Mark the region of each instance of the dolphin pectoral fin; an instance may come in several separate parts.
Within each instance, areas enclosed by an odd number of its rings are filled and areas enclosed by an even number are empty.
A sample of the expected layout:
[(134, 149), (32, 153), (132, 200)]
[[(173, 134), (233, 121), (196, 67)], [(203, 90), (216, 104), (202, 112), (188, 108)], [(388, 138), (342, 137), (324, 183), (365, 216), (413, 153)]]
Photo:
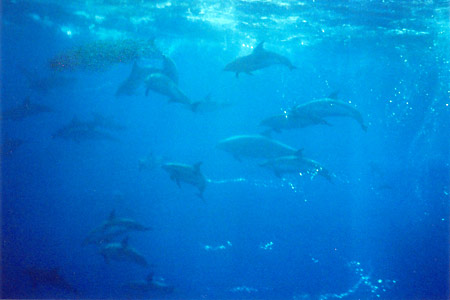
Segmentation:
[(236, 154), (232, 156), (237, 160), (237, 161), (242, 162), (241, 158), (237, 155)]
[(299, 149), (295, 152), (295, 156), (300, 157), (304, 156), (303, 155), (303, 150), (305, 149), (302, 148), (300, 149)]
[(271, 129), (268, 129), (264, 131), (260, 134), (263, 136), (269, 138), (271, 138)]
[(239, 78), (239, 72), (236, 72), (235, 74), (236, 78)]
[(145, 96), (148, 96), (150, 89), (151, 88), (147, 87), (145, 92)]
[(276, 177), (281, 179), (282, 178), (282, 174), (277, 170), (274, 170), (274, 174)]
[(249, 71), (248, 71), (245, 73), (251, 76), (255, 75)]
[(196, 113), (199, 105), (200, 105), (201, 101), (198, 101), (190, 104), (191, 111), (195, 113), (195, 111)]
[(361, 123), (361, 127), (364, 132), (367, 132), (368, 127), (366, 125), (362, 124)]
[(202, 191), (198, 193), (197, 196), (204, 201), (205, 201), (204, 197), (203, 196), (203, 191)]
[(338, 99), (339, 90), (336, 90), (334, 91), (328, 95), (328, 98), (336, 100)]
[(324, 119), (320, 119), (318, 120), (319, 124), (326, 125), (332, 127), (333, 125)]
[(296, 66), (292, 65), (290, 65), (289, 68), (290, 71), (297, 69), (298, 69)]
[(181, 188), (180, 182), (179, 179), (175, 179), (175, 181), (178, 187)]
[(194, 170), (196, 173), (200, 173), (200, 167), (202, 164), (202, 162), (200, 161), (193, 165)]

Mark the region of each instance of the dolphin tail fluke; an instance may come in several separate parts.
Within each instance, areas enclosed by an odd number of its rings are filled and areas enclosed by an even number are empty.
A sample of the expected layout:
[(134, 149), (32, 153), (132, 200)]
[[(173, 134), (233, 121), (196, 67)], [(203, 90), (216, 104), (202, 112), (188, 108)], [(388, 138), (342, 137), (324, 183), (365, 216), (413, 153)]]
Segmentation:
[(205, 202), (206, 202), (204, 197), (203, 194), (203, 190), (202, 190), (196, 195)]
[(203, 162), (200, 161), (200, 162), (195, 163), (193, 166), (194, 169), (196, 173), (200, 172), (200, 166), (201, 166)]
[(298, 69), (296, 66), (292, 65), (290, 65), (289, 68), (290, 71), (297, 69)]
[(320, 124), (332, 127), (333, 125), (324, 119), (320, 119), (318, 120), (319, 124)]

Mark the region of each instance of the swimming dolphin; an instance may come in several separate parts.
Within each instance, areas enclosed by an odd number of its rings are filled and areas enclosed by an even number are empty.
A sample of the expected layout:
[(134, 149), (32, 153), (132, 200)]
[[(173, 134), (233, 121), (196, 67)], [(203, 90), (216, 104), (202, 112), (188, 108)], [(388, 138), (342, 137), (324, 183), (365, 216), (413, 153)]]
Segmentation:
[(108, 219), (104, 225), (104, 228), (107, 229), (113, 227), (121, 227), (126, 229), (130, 231), (146, 231), (151, 230), (151, 227), (145, 226), (132, 219), (126, 218), (118, 218), (115, 213), (115, 210), (112, 210), (110, 214)]
[(175, 287), (164, 282), (164, 280), (155, 278), (152, 273), (150, 273), (145, 280), (135, 281), (126, 284), (123, 286), (127, 289), (143, 293), (152, 291), (155, 292), (163, 293), (165, 294), (172, 293)]
[(40, 285), (51, 286), (71, 293), (78, 294), (77, 290), (62, 277), (59, 273), (58, 268), (44, 269), (32, 267), (27, 269), (26, 267), (25, 272), (29, 277), (31, 281), (32, 287), (35, 288)]
[(125, 237), (121, 243), (110, 243), (105, 245), (101, 247), (100, 252), (104, 259), (107, 264), (112, 260), (119, 261), (131, 262), (135, 264), (139, 265), (143, 267), (150, 267), (145, 257), (140, 254), (133, 248), (128, 245), (128, 237)]
[(166, 55), (162, 55), (162, 61), (163, 59), (162, 65), (162, 69), (160, 72), (170, 78), (176, 84), (180, 83), (179, 82), (179, 77), (177, 68), (173, 60), (167, 56)]
[(236, 73), (236, 77), (238, 77), (240, 73), (246, 73), (252, 76), (251, 72), (265, 68), (274, 65), (279, 64), (287, 66), (291, 70), (296, 69), (287, 57), (280, 55), (270, 51), (265, 50), (263, 46), (264, 42), (260, 42), (250, 55), (240, 57), (225, 66), (224, 71), (230, 71)]
[(33, 116), (39, 114), (54, 111), (50, 107), (43, 105), (31, 102), (28, 96), (21, 104), (17, 106), (5, 111), (0, 114), (0, 118), (3, 120), (14, 120), (14, 121), (23, 119), (27, 117)]
[(184, 183), (190, 184), (198, 188), (199, 192), (199, 197), (203, 199), (203, 193), (205, 189), (207, 180), (201, 172), (200, 167), (202, 163), (199, 162), (193, 165), (190, 165), (178, 163), (166, 163), (162, 165), (162, 169), (169, 173), (170, 179), (176, 182), (179, 187), (181, 182), (186, 182)]
[(116, 92), (115, 96), (127, 95), (129, 96), (134, 95), (139, 88), (144, 85), (145, 79), (150, 75), (154, 73), (160, 73), (165, 75), (169, 78), (176, 84), (178, 84), (178, 72), (175, 63), (168, 57), (162, 54), (162, 68), (141, 66), (134, 62), (131, 72), (127, 78), (119, 87)]
[(146, 90), (146, 97), (150, 90), (161, 94), (169, 97), (169, 102), (174, 102), (183, 104), (188, 106), (191, 110), (195, 111), (195, 106), (196, 104), (191, 101), (179, 88), (174, 81), (164, 74), (160, 73), (152, 73), (146, 78), (145, 82), (147, 87)]
[(327, 117), (332, 117), (337, 116), (344, 117), (348, 117), (352, 118), (358, 122), (363, 130), (367, 132), (367, 127), (364, 123), (361, 113), (357, 109), (351, 105), (343, 101), (329, 98), (325, 98), (321, 99), (315, 100), (295, 106), (290, 112), (297, 118), (305, 118), (311, 120), (315, 120), (319, 123), (324, 122), (323, 119)]
[(228, 107), (232, 105), (230, 102), (218, 101), (212, 100), (210, 94), (209, 94), (201, 101), (195, 102), (192, 104), (192, 108), (194, 112), (207, 113), (219, 111)]
[(141, 67), (134, 61), (131, 72), (125, 81), (123, 81), (117, 90), (115, 94), (116, 97), (123, 95), (127, 95), (129, 96), (134, 95), (139, 88), (144, 85), (144, 82), (147, 77), (148, 76), (153, 73), (161, 72), (161, 70), (157, 68), (149, 67)]
[(278, 157), (292, 155), (301, 156), (302, 152), (302, 149), (298, 150), (271, 138), (261, 135), (236, 135), (222, 140), (217, 144), (217, 148), (226, 151), (233, 155), (236, 159), (240, 161), (242, 157), (272, 159)]
[(75, 116), (70, 123), (57, 130), (52, 136), (52, 138), (59, 138), (68, 140), (72, 140), (78, 143), (82, 141), (91, 140), (97, 140), (118, 141), (113, 136), (106, 132), (100, 131), (96, 128), (98, 126), (93, 122), (83, 122), (79, 121)]
[(331, 126), (326, 120), (319, 118), (315, 118), (312, 116), (299, 116), (289, 111), (285, 111), (287, 112), (281, 114), (269, 117), (260, 122), (260, 126), (266, 126), (273, 130), (277, 132), (281, 132), (281, 130), (294, 129), (308, 127), (306, 126), (321, 124)]
[(133, 231), (142, 231), (140, 232), (151, 230), (151, 228), (143, 225), (132, 219), (126, 218), (120, 218), (116, 217), (115, 210), (112, 210), (107, 220), (100, 225), (93, 229), (83, 241), (83, 245), (92, 244), (100, 245), (110, 243), (116, 238), (122, 235), (127, 234)]
[(326, 169), (322, 165), (315, 161), (307, 158), (292, 155), (290, 156), (284, 156), (268, 160), (260, 165), (260, 166), (268, 168), (273, 171), (276, 176), (280, 178), (283, 174), (290, 173), (305, 173), (311, 175), (311, 176), (320, 175), (331, 181), (334, 176)]

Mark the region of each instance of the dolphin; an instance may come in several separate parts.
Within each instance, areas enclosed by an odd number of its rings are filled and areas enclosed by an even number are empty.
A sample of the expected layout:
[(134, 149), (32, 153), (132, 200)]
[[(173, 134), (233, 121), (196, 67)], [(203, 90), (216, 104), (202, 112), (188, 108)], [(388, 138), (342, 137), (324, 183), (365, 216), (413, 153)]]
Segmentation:
[(179, 88), (173, 80), (166, 75), (161, 73), (152, 73), (146, 78), (145, 82), (147, 87), (146, 90), (146, 97), (150, 90), (161, 94), (169, 97), (169, 102), (174, 102), (183, 104), (188, 106), (191, 110), (195, 111), (195, 106), (196, 104), (191, 101)]
[(219, 111), (226, 108), (230, 107), (232, 105), (230, 102), (218, 101), (213, 100), (212, 101), (210, 93), (202, 101), (194, 102), (192, 105), (192, 110), (195, 112), (206, 113)]
[(49, 112), (54, 112), (51, 108), (47, 106), (31, 102), (28, 96), (21, 104), (17, 106), (5, 111), (1, 113), (0, 118), (3, 120), (13, 120), (15, 121), (39, 114)]
[(320, 118), (316, 118), (307, 116), (302, 117), (290, 112), (286, 111), (286, 112), (281, 114), (272, 116), (267, 118), (260, 122), (260, 126), (265, 126), (277, 132), (281, 132), (281, 130), (294, 129), (308, 127), (306, 126), (321, 124), (331, 126), (326, 120)]
[(364, 123), (361, 113), (357, 109), (351, 105), (343, 101), (329, 98), (325, 98), (321, 99), (315, 100), (295, 106), (290, 112), (297, 118), (304, 118), (312, 120), (315, 120), (319, 123), (323, 122), (322, 120), (327, 117), (332, 117), (336, 116), (345, 117), (349, 117), (357, 121), (360, 125), (363, 130), (367, 132), (367, 127)]
[(320, 175), (324, 177), (331, 182), (334, 175), (333, 175), (319, 163), (311, 159), (306, 158), (293, 155), (288, 156), (284, 156), (271, 159), (265, 162), (260, 164), (260, 166), (265, 167), (273, 171), (276, 176), (279, 177), (286, 173), (304, 173), (309, 174), (313, 176)]
[(163, 279), (158, 279), (153, 276), (153, 273), (150, 273), (145, 280), (135, 281), (128, 283), (124, 285), (124, 288), (138, 292), (144, 293), (147, 292), (152, 292), (150, 291), (163, 293), (165, 294), (172, 293), (174, 289), (174, 286), (166, 284)]
[(184, 183), (190, 184), (198, 188), (199, 192), (199, 197), (203, 199), (203, 193), (205, 189), (207, 180), (201, 172), (200, 167), (203, 162), (199, 162), (193, 165), (189, 165), (180, 163), (166, 163), (162, 165), (162, 169), (169, 173), (170, 179), (176, 182), (179, 187), (181, 182), (186, 182)]
[(113, 227), (121, 227), (126, 229), (129, 231), (146, 231), (151, 230), (151, 227), (145, 226), (132, 219), (126, 218), (120, 218), (116, 217), (115, 210), (112, 210), (110, 214), (108, 219), (104, 225), (104, 228), (107, 229)]
[(40, 285), (51, 286), (74, 294), (78, 293), (76, 289), (61, 276), (57, 268), (45, 269), (31, 267), (25, 269), (25, 273), (29, 276), (33, 289)]
[(289, 146), (278, 141), (262, 135), (237, 135), (221, 140), (216, 147), (232, 154), (236, 159), (240, 161), (242, 157), (272, 159), (278, 157), (291, 155), (296, 156), (302, 156), (302, 149), (296, 149)]
[(180, 83), (179, 82), (179, 77), (177, 68), (173, 60), (167, 56), (166, 55), (162, 55), (162, 68), (161, 73), (164, 74), (171, 79), (176, 84)]
[(120, 218), (116, 217), (115, 210), (112, 210), (107, 220), (100, 225), (93, 229), (83, 241), (83, 245), (92, 244), (100, 245), (105, 244), (112, 242), (115, 238), (133, 231), (147, 231), (153, 229), (143, 225), (132, 219), (126, 218)]
[(119, 261), (131, 262), (135, 264), (139, 265), (143, 267), (149, 267), (148, 263), (144, 256), (139, 253), (133, 248), (128, 245), (128, 237), (126, 237), (119, 243), (115, 243), (117, 242), (107, 244), (101, 247), (100, 252), (104, 259), (107, 264), (112, 260)]
[(146, 68), (147, 67), (141, 67), (134, 61), (131, 72), (125, 81), (123, 81), (117, 90), (115, 94), (116, 97), (124, 95), (130, 96), (135, 94), (135, 93), (140, 87), (144, 85), (144, 82), (147, 77), (148, 76), (153, 73), (161, 72), (161, 70), (157, 68), (150, 67)]
[(59, 138), (68, 140), (72, 140), (78, 143), (82, 141), (91, 140), (99, 140), (116, 141), (118, 140), (106, 132), (100, 131), (96, 129), (97, 125), (93, 122), (83, 122), (79, 121), (75, 116), (70, 123), (57, 130), (52, 136), (52, 138)]
[(170, 58), (165, 55), (162, 55), (162, 68), (150, 67), (140, 67), (136, 61), (133, 64), (131, 72), (125, 81), (123, 81), (117, 90), (115, 94), (116, 97), (123, 95), (127, 95), (129, 96), (134, 95), (139, 88), (144, 85), (145, 79), (150, 75), (154, 73), (160, 73), (165, 75), (169, 78), (176, 84), (178, 84), (178, 72), (175, 63)]
[(252, 76), (252, 72), (258, 70), (274, 65), (279, 64), (287, 66), (291, 70), (296, 69), (287, 57), (278, 54), (264, 49), (264, 41), (261, 41), (251, 54), (246, 56), (240, 57), (231, 62), (225, 66), (224, 71), (229, 71), (235, 73), (237, 78), (239, 75), (239, 73), (246, 73)]

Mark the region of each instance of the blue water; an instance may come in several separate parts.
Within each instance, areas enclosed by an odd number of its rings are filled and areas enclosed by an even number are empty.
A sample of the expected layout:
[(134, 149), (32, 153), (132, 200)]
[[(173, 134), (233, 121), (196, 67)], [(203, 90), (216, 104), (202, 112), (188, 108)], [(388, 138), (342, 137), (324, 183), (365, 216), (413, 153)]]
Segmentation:
[[(2, 113), (23, 103), (24, 99), (50, 107), (54, 110), (15, 120), (2, 119), (1, 197), (2, 207), (1, 292), (2, 298), (217, 299), (449, 299), (450, 68), (449, 2), (445, 1), (249, 1), (105, 1), (43, 1), (2, 0), (1, 59), (1, 97)], [(215, 146), (221, 139), (240, 134), (259, 134), (265, 130), (258, 124), (264, 119), (311, 100), (323, 98), (337, 90), (339, 99), (356, 107), (368, 127), (367, 133), (351, 118), (329, 118), (332, 126), (318, 125), (272, 133), (271, 137), (300, 150), (335, 174), (333, 183), (320, 176), (294, 174), (278, 177), (251, 159), (238, 160)], [(131, 96), (114, 96), (117, 89), (131, 71), (133, 60), (107, 64), (102, 70), (51, 70), (49, 61), (64, 52), (97, 41), (124, 39), (154, 40), (155, 46), (174, 61), (179, 73), (179, 88), (193, 100), (210, 99), (230, 105), (210, 112), (192, 112), (183, 105), (168, 102), (166, 96), (151, 91), (146, 98), (144, 85)], [(90, 232), (105, 221), (113, 209), (119, 217), (128, 218), (153, 228), (149, 231), (128, 233), (129, 244), (145, 257), (150, 266), (104, 259), (97, 245), (81, 245)], [(297, 70), (278, 65), (238, 76), (222, 69), (235, 58), (250, 54), (260, 41), (265, 41), (265, 48), (289, 58)], [(95, 114), (99, 114), (126, 128), (107, 131), (113, 139), (70, 140), (51, 137), (75, 117), (86, 122)], [(183, 183), (179, 187), (159, 165), (170, 161), (192, 165), (198, 162), (207, 182), (202, 201), (195, 186)], [(65, 281), (76, 289), (76, 293), (41, 280), (35, 287), (26, 270), (33, 268), (48, 270), (56, 268)], [(129, 282), (143, 280), (150, 272), (174, 288), (173, 292), (150, 291), (136, 292), (123, 287)], [(53, 75), (70, 79), (65, 83), (30, 84), (33, 78), (49, 78)], [(139, 171), (139, 161), (151, 154), (159, 160), (153, 166)], [(4, 150), (15, 139), (23, 142), (11, 151)], [(158, 64), (157, 58), (145, 62)]]

